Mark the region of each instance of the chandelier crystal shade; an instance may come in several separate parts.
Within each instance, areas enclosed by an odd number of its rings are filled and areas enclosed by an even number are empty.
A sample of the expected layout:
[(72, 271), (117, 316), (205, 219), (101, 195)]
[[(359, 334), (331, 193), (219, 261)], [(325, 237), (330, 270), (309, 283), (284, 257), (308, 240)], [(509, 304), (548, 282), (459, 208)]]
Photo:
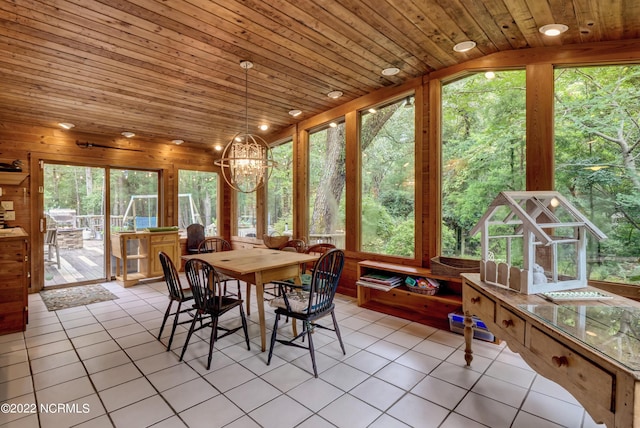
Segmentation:
[(252, 193), (259, 189), (269, 177), (275, 164), (270, 147), (260, 136), (250, 134), (248, 128), (248, 69), (254, 67), (250, 61), (241, 61), (240, 65), (245, 71), (245, 99), (246, 131), (235, 135), (225, 147), (221, 156), (214, 164), (220, 167), (224, 178), (230, 187), (242, 193)]

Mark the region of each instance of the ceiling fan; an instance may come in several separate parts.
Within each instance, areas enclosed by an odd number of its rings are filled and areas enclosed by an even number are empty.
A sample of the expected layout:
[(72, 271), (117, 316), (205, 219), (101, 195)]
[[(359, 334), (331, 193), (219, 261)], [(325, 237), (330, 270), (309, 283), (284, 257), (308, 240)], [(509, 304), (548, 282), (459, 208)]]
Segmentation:
[(86, 142), (76, 141), (76, 145), (79, 147), (84, 148), (93, 148), (91, 147), (103, 148), (121, 150), (130, 151), (143, 152), (143, 150), (130, 148), (118, 147), (111, 146), (98, 144), (89, 142)]

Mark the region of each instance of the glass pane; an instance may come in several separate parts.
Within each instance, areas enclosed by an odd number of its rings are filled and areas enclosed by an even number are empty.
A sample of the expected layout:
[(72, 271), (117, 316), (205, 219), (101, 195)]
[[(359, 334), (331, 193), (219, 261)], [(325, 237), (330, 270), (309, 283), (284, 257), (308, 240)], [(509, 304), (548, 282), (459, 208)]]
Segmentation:
[(236, 192), (237, 198), (237, 224), (238, 236), (245, 237), (256, 237), (256, 192), (248, 193)]
[(591, 238), (588, 245), (587, 268), (590, 279), (617, 282), (640, 284), (640, 265), (637, 258), (640, 253), (640, 175), (637, 168), (637, 160), (640, 155), (640, 111), (637, 106), (640, 95), (640, 66), (635, 65), (591, 67), (555, 70), (555, 189), (565, 196), (603, 232), (607, 235), (608, 239), (598, 242)]
[(525, 168), (526, 111), (525, 98), (525, 72), (521, 70), (496, 72), (491, 78), (485, 74), (477, 74), (443, 86), (442, 91), (442, 255), (469, 258), (480, 258), (479, 234), (473, 237), (468, 236), (468, 232), (474, 227), (491, 202), (500, 191), (524, 190), (526, 185)]
[(179, 178), (178, 190), (179, 194), (178, 201), (178, 225), (181, 230), (185, 230), (190, 224), (197, 223), (205, 226), (205, 236), (213, 236), (217, 235), (218, 173), (188, 170), (179, 170), (178, 176)]
[(309, 244), (324, 242), (332, 243), (340, 248), (344, 248), (345, 200), (344, 192), (345, 184), (345, 144), (344, 121), (334, 122), (331, 126), (309, 133), (309, 210), (310, 214), (309, 233)]
[(110, 169), (111, 206), (111, 232), (138, 230), (158, 226), (158, 173), (150, 171), (115, 169)]
[(292, 195), (293, 189), (293, 143), (290, 141), (272, 148), (273, 157), (278, 166), (274, 168), (268, 183), (267, 197), (268, 211), (267, 216), (268, 232), (271, 233), (275, 231), (281, 234), (293, 235), (292, 227), (293, 223), (293, 199)]
[(413, 96), (384, 107), (363, 112), (361, 119), (360, 141), (362, 173), (361, 226), (361, 250), (365, 252), (410, 257), (415, 255), (415, 118)]
[(44, 253), (45, 287), (55, 285), (106, 279), (104, 250), (105, 176), (105, 168), (94, 168), (86, 166), (75, 166), (44, 163), (44, 204), (46, 223)]

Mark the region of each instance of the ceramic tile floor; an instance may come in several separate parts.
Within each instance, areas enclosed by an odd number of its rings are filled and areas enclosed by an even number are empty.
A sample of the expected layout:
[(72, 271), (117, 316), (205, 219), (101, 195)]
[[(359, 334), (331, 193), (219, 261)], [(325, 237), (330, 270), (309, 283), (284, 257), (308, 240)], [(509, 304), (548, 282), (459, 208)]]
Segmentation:
[[(241, 335), (235, 334), (217, 342), (210, 371), (206, 369), (206, 330), (189, 345), (184, 363), (177, 360), (187, 331), (180, 325), (169, 353), (165, 349), (169, 328), (160, 342), (156, 338), (167, 301), (164, 281), (124, 289), (114, 282), (103, 284), (120, 299), (48, 313), (38, 294), (29, 296), (30, 321), (26, 332), (0, 336), (0, 403), (11, 404), (9, 413), (4, 406), (0, 415), (1, 427), (157, 427), (304, 428), (487, 427), (496, 428), (597, 427), (579, 404), (559, 386), (538, 375), (506, 347), (474, 340), (475, 358), (471, 369), (464, 368), (463, 339), (460, 335), (359, 308), (353, 299), (337, 295), (336, 310), (347, 352), (344, 357), (332, 332), (319, 330), (315, 334), (319, 379), (312, 377), (310, 358), (305, 350), (277, 345), (271, 365), (266, 365), (267, 353), (260, 353), (256, 306), (250, 316), (251, 351), (247, 350)], [(273, 312), (267, 308), (267, 325), (273, 325)], [(229, 323), (238, 323), (237, 312), (224, 320)], [(289, 324), (283, 325), (284, 333), (292, 331)]]

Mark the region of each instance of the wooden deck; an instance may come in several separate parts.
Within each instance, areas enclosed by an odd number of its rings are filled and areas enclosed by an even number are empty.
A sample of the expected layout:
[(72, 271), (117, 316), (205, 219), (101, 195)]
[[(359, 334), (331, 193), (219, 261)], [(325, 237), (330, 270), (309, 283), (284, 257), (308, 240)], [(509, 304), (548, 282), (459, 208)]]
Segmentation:
[(60, 267), (58, 268), (54, 250), (53, 256), (51, 260), (47, 260), (47, 252), (45, 248), (45, 287), (97, 280), (101, 280), (105, 278), (104, 267), (104, 241), (100, 240), (84, 240), (82, 249), (60, 249)]

